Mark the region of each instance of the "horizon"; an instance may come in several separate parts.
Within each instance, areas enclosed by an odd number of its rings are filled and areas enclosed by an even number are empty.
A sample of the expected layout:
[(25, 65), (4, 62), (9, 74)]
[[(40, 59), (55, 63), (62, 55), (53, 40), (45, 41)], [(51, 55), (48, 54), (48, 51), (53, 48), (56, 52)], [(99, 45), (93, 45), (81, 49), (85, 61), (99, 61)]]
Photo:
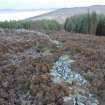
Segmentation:
[(81, 7), (85, 7), (95, 5), (105, 5), (105, 1), (103, 0), (97, 1), (99, 0), (95, 0), (89, 1), (91, 0), (84, 0), (86, 1), (82, 0), (77, 1), (79, 0), (72, 0), (74, 1), (68, 0), (56, 0), (58, 1), (54, 0), (48, 0), (44, 1), (38, 0), (39, 1), (35, 0), (21, 0), (23, 1), (19, 0), (0, 0), (0, 9), (6, 9), (11, 10), (9, 9), (20, 10), (25, 10), (23, 9), (27, 10), (26, 9), (30, 10), (28, 9), (32, 10), (30, 9), (34, 10), (32, 9), (37, 10), (42, 9), (44, 10), (49, 9), (53, 9), (66, 8)]
[(70, 7), (66, 7), (56, 8), (44, 8), (34, 9), (36, 8), (30, 9), (25, 8), (23, 9), (16, 9), (12, 8), (6, 9), (1, 9), (0, 7), (0, 11), (1, 10), (7, 11), (5, 10), (16, 11), (14, 10), (19, 11), (24, 10), (22, 11), (27, 10), (31, 11), (32, 9), (32, 11), (35, 10), (53, 10), (65, 8), (78, 8), (85, 7), (98, 6), (105, 6), (105, 5), (101, 5), (97, 4), (95, 5), (83, 6)]
[(37, 9), (0, 9), (0, 19), (1, 21), (5, 21), (6, 19), (6, 21), (15, 20), (21, 20), (36, 16), (38, 16), (51, 12), (61, 9), (68, 9), (66, 8), (71, 9), (75, 8), (74, 9), (78, 8), (82, 8), (82, 7), (86, 8), (90, 7), (91, 8), (93, 6), (94, 7), (95, 6), (99, 7), (100, 6), (100, 7), (104, 6), (105, 8), (105, 5), (88, 5), (90, 6), (81, 6), (77, 7), (79, 6), (75, 7), (68, 7), (64, 8), (66, 7), (60, 8), (56, 8), (42, 9), (43, 8)]

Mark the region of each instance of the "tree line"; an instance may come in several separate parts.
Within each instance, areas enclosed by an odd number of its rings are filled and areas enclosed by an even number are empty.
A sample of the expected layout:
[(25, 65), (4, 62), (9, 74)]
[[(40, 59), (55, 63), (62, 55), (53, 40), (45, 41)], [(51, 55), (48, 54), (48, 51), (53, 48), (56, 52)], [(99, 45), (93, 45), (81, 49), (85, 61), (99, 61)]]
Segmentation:
[[(105, 15), (100, 14), (96, 14), (96, 12), (89, 13), (88, 11), (88, 13), (77, 15), (71, 17), (66, 19), (64, 23), (65, 24), (61, 24), (55, 20), (50, 20), (46, 19), (42, 20), (39, 20), (35, 22), (36, 21), (24, 21), (26, 20), (18, 21), (6, 21), (0, 22), (0, 28), (16, 29), (23, 29), (21, 28), (28, 29), (35, 29), (36, 27), (37, 26), (39, 27), (37, 28), (40, 28), (46, 30), (50, 30), (54, 31), (55, 30), (59, 30), (64, 29), (65, 31), (72, 32), (82, 33), (91, 34), (101, 35), (105, 35)], [(36, 25), (34, 24), (38, 24)]]

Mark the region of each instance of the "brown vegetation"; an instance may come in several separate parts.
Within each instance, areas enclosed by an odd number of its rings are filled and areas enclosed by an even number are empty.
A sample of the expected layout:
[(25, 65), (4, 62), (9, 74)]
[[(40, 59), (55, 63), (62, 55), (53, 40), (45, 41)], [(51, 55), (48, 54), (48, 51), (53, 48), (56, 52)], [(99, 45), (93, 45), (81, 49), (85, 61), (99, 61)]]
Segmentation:
[[(4, 31), (4, 35), (3, 36), (1, 32), (0, 39), (0, 104), (3, 105), (35, 105), (64, 105), (63, 98), (63, 96), (68, 96), (68, 92), (69, 90), (67, 86), (63, 84), (62, 85), (53, 83), (49, 74), (51, 68), (53, 63), (57, 60), (60, 55), (65, 54), (69, 54), (76, 61), (73, 65), (74, 70), (81, 73), (91, 84), (89, 87), (91, 92), (96, 93), (98, 97), (102, 104), (103, 105), (105, 104), (105, 69), (105, 64), (104, 66), (105, 58), (105, 38), (103, 37), (92, 36), (88, 35), (63, 32), (53, 32), (49, 33), (50, 38), (58, 40), (63, 43), (64, 47), (62, 48), (56, 48), (55, 44), (52, 44), (48, 39), (48, 38), (43, 36), (32, 33), (18, 33), (14, 31), (8, 33)], [(42, 45), (46, 47), (47, 45), (47, 49), (53, 49), (55, 50), (46, 55), (43, 55), (44, 51), (44, 50), (37, 49), (37, 45)]]

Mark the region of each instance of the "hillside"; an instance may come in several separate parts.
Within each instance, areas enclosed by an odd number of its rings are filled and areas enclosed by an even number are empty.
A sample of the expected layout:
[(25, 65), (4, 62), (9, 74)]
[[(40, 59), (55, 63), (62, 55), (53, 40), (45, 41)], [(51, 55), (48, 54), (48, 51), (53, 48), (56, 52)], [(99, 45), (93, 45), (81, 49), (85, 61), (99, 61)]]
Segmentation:
[(104, 14), (105, 13), (104, 9), (105, 11), (105, 5), (94, 5), (92, 6), (84, 7), (80, 7), (68, 8), (64, 8), (58, 9), (54, 11), (47, 13), (37, 16), (26, 19), (29, 20), (34, 20), (49, 19), (54, 19), (60, 22), (64, 22), (65, 18), (75, 15), (88, 12), (88, 11), (91, 12), (95, 11), (96, 12), (99, 14)]
[(32, 31), (6, 30), (2, 30), (1, 28), (0, 33), (0, 105), (74, 105), (76, 98), (77, 100), (77, 105), (105, 105), (105, 64), (105, 37), (101, 37), (90, 35), (70, 33), (60, 31), (58, 32), (51, 32), (48, 34), (36, 31)]

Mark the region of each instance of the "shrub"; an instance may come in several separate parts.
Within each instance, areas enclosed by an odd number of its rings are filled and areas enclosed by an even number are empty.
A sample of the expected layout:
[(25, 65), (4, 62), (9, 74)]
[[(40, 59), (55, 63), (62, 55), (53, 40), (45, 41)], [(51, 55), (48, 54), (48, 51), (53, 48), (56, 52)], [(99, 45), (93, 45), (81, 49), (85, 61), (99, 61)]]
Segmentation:
[(30, 27), (31, 22), (29, 21), (3, 21), (5, 22), (0, 22), (0, 28), (7, 28), (12, 29), (16, 29), (20, 28), (29, 29)]
[(89, 21), (87, 22), (91, 23), (89, 25), (90, 29), (89, 27), (89, 33), (92, 34), (96, 34), (96, 32), (98, 21), (97, 16), (99, 16), (95, 13), (97, 12), (92, 12), (94, 13), (91, 13), (89, 17)]
[[(70, 18), (67, 18), (65, 24), (64, 23), (64, 28), (66, 31), (73, 32), (85, 33), (87, 30), (86, 26), (87, 26), (85, 22), (86, 20), (85, 16), (87, 15), (77, 15), (79, 16), (74, 16)], [(84, 20), (85, 20), (85, 21), (84, 22)], [(84, 26), (86, 27), (83, 27)]]
[(61, 25), (55, 20), (41, 20), (40, 23), (43, 29), (50, 30), (60, 30)]
[(96, 35), (105, 35), (105, 15), (99, 15), (98, 18), (98, 23), (97, 28)]
[(75, 16), (70, 17), (72, 18), (67, 18), (64, 25), (64, 29), (67, 31), (72, 32), (84, 33), (88, 33), (95, 34), (96, 33), (97, 21), (97, 16), (95, 12), (94, 12), (90, 14), (89, 13), (77, 15)]
[(37, 27), (37, 29), (41, 28), (39, 29), (52, 30), (60, 30), (61, 28), (61, 24), (60, 24), (55, 20), (40, 20), (38, 21), (8, 21), (0, 22), (0, 28), (16, 29), (22, 29), (20, 28), (29, 29), (36, 29)]

